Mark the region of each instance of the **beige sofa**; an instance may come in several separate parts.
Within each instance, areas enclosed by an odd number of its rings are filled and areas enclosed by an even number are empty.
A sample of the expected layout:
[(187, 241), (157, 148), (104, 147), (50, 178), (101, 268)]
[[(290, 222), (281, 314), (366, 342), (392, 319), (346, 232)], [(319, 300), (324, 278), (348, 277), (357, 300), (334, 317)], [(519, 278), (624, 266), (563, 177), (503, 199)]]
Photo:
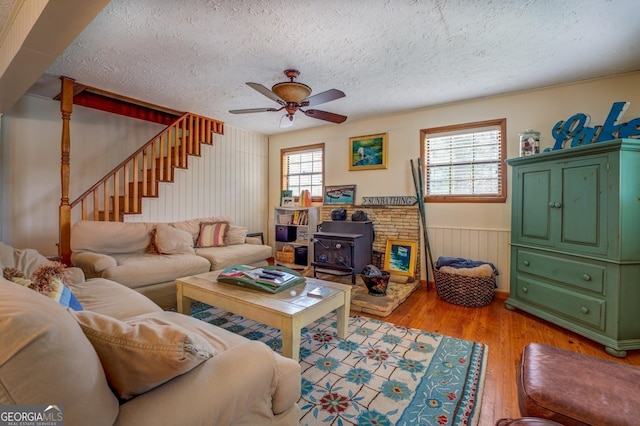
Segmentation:
[[(261, 239), (247, 236), (247, 228), (233, 225), (231, 218), (225, 216), (200, 218), (170, 223), (112, 222), (88, 221), (79, 221), (71, 227), (71, 260), (74, 266), (80, 267), (88, 278), (100, 277), (116, 281), (145, 295), (165, 309), (176, 306), (175, 280), (179, 278), (225, 268), (235, 264), (245, 264), (255, 266), (264, 266), (272, 255), (271, 247), (262, 243)], [(199, 248), (197, 242), (202, 224), (224, 222), (229, 223), (225, 246)]]
[[(301, 375), (299, 364), (274, 352), (263, 343), (250, 340), (189, 316), (163, 310), (143, 295), (112, 281), (100, 278), (84, 280), (83, 272), (71, 267), (73, 274), (68, 285), (82, 305), (84, 311), (76, 312), (35, 291), (0, 277), (0, 405), (40, 405), (61, 408), (65, 425), (268, 425), (293, 425), (299, 422), (300, 411), (296, 402), (300, 396)], [(0, 243), (0, 266), (18, 268), (28, 276), (47, 260), (33, 250), (17, 250)], [(129, 334), (115, 336), (115, 332), (124, 330)]]

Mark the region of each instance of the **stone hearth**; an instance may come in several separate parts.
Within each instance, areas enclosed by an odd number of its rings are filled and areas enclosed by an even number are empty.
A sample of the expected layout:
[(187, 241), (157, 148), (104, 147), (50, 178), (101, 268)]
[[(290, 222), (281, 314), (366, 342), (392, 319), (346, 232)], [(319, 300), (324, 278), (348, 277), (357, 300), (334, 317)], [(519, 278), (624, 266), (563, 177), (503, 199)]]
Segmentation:
[[(415, 241), (418, 243), (417, 261), (415, 267), (414, 277), (407, 282), (408, 277), (391, 277), (386, 296), (382, 297), (369, 295), (366, 286), (360, 277), (356, 277), (356, 285), (352, 288), (351, 305), (351, 310), (355, 312), (362, 312), (382, 317), (386, 317), (410, 296), (414, 291), (420, 287), (420, 270), (422, 251), (420, 244), (420, 225), (419, 210), (416, 204), (412, 206), (343, 206), (347, 211), (347, 217), (350, 218), (352, 213), (357, 210), (362, 210), (367, 213), (369, 219), (374, 224), (375, 238), (373, 243), (374, 257), (371, 262), (382, 269), (384, 262), (384, 253), (388, 239), (395, 239)], [(318, 271), (317, 278), (351, 285), (351, 275), (339, 276), (324, 274)], [(323, 204), (320, 208), (320, 222), (331, 219), (331, 211), (335, 206)], [(308, 276), (313, 276), (313, 268), (304, 273)]]
[[(361, 277), (357, 276), (355, 286), (352, 287), (351, 300), (351, 312), (362, 312), (382, 317), (388, 316), (416, 290), (420, 287), (420, 281), (406, 282), (394, 282), (392, 277), (389, 283), (386, 296), (373, 296), (368, 294), (368, 290)], [(316, 278), (351, 285), (351, 275), (339, 276), (317, 272)], [(309, 276), (313, 276), (313, 268), (305, 271), (304, 275)], [(404, 277), (398, 277), (398, 281), (404, 281)]]

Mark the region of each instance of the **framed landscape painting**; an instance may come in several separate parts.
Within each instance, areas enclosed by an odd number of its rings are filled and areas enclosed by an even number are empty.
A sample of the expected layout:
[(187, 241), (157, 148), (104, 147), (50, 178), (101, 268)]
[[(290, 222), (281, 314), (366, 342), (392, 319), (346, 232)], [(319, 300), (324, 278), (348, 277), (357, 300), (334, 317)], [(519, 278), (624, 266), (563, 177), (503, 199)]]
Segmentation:
[(349, 139), (349, 170), (387, 169), (388, 136), (386, 132), (385, 133), (377, 134), (363, 136), (353, 137)]
[(397, 275), (413, 277), (415, 272), (415, 268), (417, 253), (417, 241), (401, 240), (395, 240), (389, 239), (387, 241), (384, 259), (384, 270), (388, 271), (393, 275)]

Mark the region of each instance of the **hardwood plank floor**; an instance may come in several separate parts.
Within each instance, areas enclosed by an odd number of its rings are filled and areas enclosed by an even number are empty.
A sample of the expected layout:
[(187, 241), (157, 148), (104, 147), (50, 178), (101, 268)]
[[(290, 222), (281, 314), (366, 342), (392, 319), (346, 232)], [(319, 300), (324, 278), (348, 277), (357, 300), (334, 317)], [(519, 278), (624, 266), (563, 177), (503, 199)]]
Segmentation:
[(388, 316), (383, 318), (358, 312), (355, 314), (381, 319), (388, 322), (454, 337), (484, 343), (489, 347), (482, 405), (479, 426), (493, 425), (498, 419), (508, 417), (520, 417), (517, 400), (516, 377), (516, 370), (522, 350), (528, 342), (537, 342), (552, 345), (577, 352), (630, 365), (640, 366), (640, 350), (629, 351), (625, 359), (612, 357), (605, 352), (602, 345), (528, 314), (518, 310), (510, 311), (504, 307), (504, 298), (496, 297), (492, 303), (484, 307), (476, 308), (468, 308), (447, 303), (441, 300), (432, 286), (427, 292), (425, 285), (418, 289), (402, 304)]

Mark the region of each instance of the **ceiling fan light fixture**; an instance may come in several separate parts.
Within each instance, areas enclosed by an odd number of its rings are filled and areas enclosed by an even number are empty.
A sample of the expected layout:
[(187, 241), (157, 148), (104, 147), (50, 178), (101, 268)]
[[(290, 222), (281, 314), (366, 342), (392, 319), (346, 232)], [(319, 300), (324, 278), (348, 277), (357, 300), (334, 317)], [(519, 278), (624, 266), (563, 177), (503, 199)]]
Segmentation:
[(234, 110), (228, 112), (235, 114), (239, 114), (270, 111), (280, 111), (284, 109), (287, 113), (281, 118), (280, 127), (287, 127), (291, 126), (295, 118), (296, 112), (299, 111), (310, 117), (334, 123), (343, 123), (347, 118), (346, 116), (329, 112), (314, 109), (308, 110), (301, 109), (311, 106), (314, 106), (339, 99), (345, 96), (344, 92), (334, 89), (328, 90), (310, 97), (312, 91), (309, 86), (293, 81), (299, 76), (299, 71), (292, 69), (288, 69), (283, 73), (291, 80), (288, 82), (283, 82), (273, 85), (271, 90), (260, 84), (252, 82), (246, 82), (247, 85), (273, 101), (279, 104), (280, 108), (254, 108)]
[(287, 103), (293, 102), (294, 103), (299, 103), (308, 97), (309, 97), (312, 92), (311, 88), (304, 84), (296, 82), (282, 82), (276, 84), (272, 87), (272, 91)]
[(286, 114), (284, 115), (283, 115), (280, 121), (280, 128), (284, 128), (291, 127), (293, 124), (296, 115)]

